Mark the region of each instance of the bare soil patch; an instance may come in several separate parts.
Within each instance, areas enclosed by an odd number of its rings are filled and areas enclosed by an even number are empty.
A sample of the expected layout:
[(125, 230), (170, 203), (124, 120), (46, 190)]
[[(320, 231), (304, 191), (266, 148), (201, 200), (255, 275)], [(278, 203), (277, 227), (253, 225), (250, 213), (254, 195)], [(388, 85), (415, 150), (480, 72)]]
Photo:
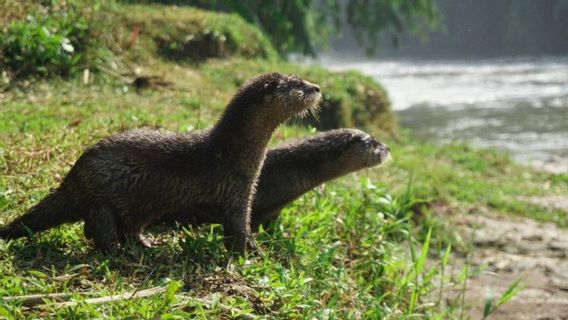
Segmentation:
[(555, 195), (551, 196), (529, 197), (522, 199), (529, 203), (534, 204), (545, 207), (559, 209), (565, 211), (568, 215), (568, 196)]
[[(568, 230), (559, 228), (552, 223), (540, 223), (530, 219), (500, 215), (488, 212), (483, 212), (478, 214), (463, 216), (456, 219), (455, 223), (465, 237), (473, 237), (474, 249), (469, 256), (469, 261), (472, 266), (485, 268), (481, 274), (468, 280), (466, 295), (467, 304), (471, 306), (470, 313), (471, 319), (482, 319), (484, 301), (490, 294), (497, 298), (511, 285), (515, 279), (520, 278), (524, 288), (517, 296), (499, 308), (491, 315), (489, 319), (514, 319), (518, 320), (529, 319), (553, 320), (568, 319)], [(464, 264), (464, 258), (458, 259), (457, 264)]]

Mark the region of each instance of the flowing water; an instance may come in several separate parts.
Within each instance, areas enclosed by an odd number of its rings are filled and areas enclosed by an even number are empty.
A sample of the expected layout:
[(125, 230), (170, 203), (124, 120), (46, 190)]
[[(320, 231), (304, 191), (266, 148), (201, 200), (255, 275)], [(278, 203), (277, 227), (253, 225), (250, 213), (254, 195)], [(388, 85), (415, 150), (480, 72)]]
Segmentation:
[(386, 89), (402, 126), (410, 128), (415, 136), (442, 142), (465, 141), (484, 147), (493, 147), (509, 151), (513, 157), (519, 161), (555, 171), (568, 172), (568, 57), (523, 57), (459, 61), (455, 60), (408, 60), (350, 61), (328, 58), (321, 59), (320, 63), (334, 70), (357, 69), (381, 82)]

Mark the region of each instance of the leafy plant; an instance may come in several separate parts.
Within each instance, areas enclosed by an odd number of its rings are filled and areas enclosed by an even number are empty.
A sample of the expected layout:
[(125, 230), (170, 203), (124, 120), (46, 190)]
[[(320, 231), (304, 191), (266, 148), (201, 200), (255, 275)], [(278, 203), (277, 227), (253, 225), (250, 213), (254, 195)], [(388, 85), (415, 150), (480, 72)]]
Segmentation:
[(104, 19), (91, 19), (91, 13), (101, 11), (101, 6), (96, 3), (92, 6), (78, 5), (73, 2), (69, 4), (58, 4), (54, 2), (43, 6), (38, 5), (24, 20), (12, 20), (0, 37), (0, 69), (7, 72), (13, 78), (23, 78), (31, 76), (43, 77), (55, 75), (66, 76), (73, 75), (83, 68), (90, 68), (111, 53), (101, 40), (92, 26), (101, 24)]
[(483, 319), (487, 319), (491, 313), (492, 313), (499, 307), (514, 297), (517, 296), (522, 289), (522, 287), (520, 284), (520, 277), (514, 281), (495, 303), (494, 303), (492, 295), (488, 296), (484, 305), (483, 314)]
[(6, 34), (0, 38), (0, 47), (2, 51), (2, 64), (13, 72), (15, 76), (28, 75), (37, 75), (46, 76), (54, 73), (65, 75), (75, 72), (82, 54), (76, 52), (74, 47), (68, 37), (69, 33), (56, 26), (50, 26), (49, 23), (38, 21), (34, 16), (29, 16), (27, 21), (13, 21)]

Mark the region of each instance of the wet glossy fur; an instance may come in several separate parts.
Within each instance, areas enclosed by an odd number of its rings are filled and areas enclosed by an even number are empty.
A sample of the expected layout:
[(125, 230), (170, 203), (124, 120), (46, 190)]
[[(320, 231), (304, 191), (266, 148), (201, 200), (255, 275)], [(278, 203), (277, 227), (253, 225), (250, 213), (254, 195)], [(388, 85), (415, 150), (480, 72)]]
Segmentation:
[(200, 220), (223, 224), (227, 247), (241, 253), (247, 248), (255, 248), (250, 229), (250, 208), (259, 172), (265, 157), (266, 146), (274, 130), (283, 122), (291, 116), (317, 106), (320, 99), (319, 87), (297, 78), (270, 72), (252, 79), (240, 88), (229, 103), (220, 119), (214, 127), (201, 133), (183, 134), (143, 130), (134, 131), (116, 135), (103, 140), (85, 151), (77, 161), (58, 189), (48, 196), (24, 215), (0, 230), (0, 238), (15, 238), (46, 229), (65, 222), (85, 220), (85, 235), (94, 240), (96, 247), (106, 251), (113, 250), (122, 239), (129, 238), (139, 239), (143, 244), (149, 244), (141, 234), (145, 226), (164, 215), (174, 212), (187, 212), (194, 210), (201, 213)]
[[(251, 215), (253, 231), (260, 224), (276, 218), (282, 208), (306, 192), (325, 182), (358, 170), (379, 165), (389, 159), (389, 151), (386, 146), (361, 130), (353, 129), (339, 129), (320, 133), (314, 136), (284, 144), (276, 148), (269, 150), (263, 165), (252, 207)], [(198, 224), (204, 222), (197, 219), (201, 215), (193, 210), (171, 214), (163, 218), (161, 222), (188, 224)]]

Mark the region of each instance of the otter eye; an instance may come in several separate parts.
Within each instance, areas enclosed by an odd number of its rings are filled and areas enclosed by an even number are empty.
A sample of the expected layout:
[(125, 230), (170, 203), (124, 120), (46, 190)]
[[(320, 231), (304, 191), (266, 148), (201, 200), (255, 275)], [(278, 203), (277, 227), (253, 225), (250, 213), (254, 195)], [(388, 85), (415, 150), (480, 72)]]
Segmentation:
[(265, 82), (263, 86), (263, 89), (266, 91), (274, 91), (276, 89), (277, 85), (277, 83), (271, 82)]

